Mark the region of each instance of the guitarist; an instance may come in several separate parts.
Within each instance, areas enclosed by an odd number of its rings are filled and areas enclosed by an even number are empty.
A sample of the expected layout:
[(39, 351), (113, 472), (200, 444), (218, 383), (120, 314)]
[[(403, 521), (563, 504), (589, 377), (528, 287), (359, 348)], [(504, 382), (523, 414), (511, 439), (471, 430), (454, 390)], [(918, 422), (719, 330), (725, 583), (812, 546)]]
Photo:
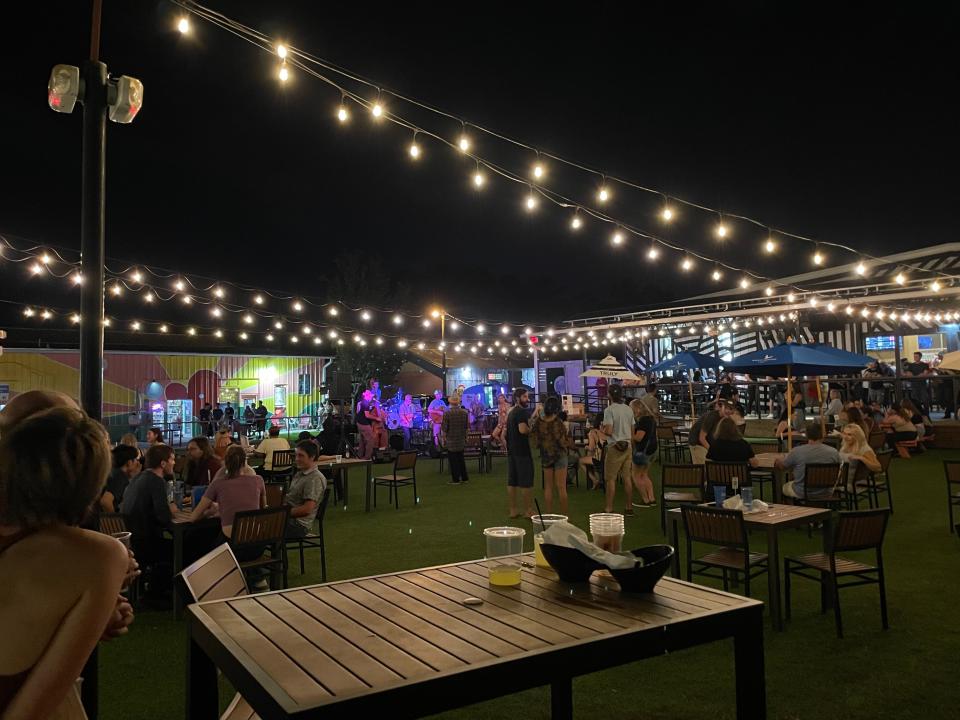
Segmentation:
[(373, 395), (370, 390), (365, 390), (356, 406), (356, 422), (360, 437), (359, 456), (364, 459), (372, 458), (378, 439), (374, 432), (373, 421), (378, 418), (374, 404)]
[(436, 447), (440, 448), (440, 440), (441, 426), (444, 414), (448, 408), (443, 399), (442, 391), (439, 389), (434, 392), (434, 399), (429, 405), (427, 409), (431, 424), (432, 424), (434, 443)]

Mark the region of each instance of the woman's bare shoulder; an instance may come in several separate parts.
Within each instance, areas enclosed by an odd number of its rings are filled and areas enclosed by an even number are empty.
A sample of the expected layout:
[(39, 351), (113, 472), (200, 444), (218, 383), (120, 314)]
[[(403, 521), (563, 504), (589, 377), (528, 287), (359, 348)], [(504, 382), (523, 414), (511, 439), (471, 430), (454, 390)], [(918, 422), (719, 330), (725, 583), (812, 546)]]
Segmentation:
[(25, 550), (41, 553), (46, 557), (49, 553), (51, 560), (68, 565), (76, 564), (85, 567), (96, 564), (111, 563), (125, 566), (127, 559), (126, 549), (119, 541), (106, 534), (74, 527), (62, 526), (52, 526), (40, 530), (25, 540)]

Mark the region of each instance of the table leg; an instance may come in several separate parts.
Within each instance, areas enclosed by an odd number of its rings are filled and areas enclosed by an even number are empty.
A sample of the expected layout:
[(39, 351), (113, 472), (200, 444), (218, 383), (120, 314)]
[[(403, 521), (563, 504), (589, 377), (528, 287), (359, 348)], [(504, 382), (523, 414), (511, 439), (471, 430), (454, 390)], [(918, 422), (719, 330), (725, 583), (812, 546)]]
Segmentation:
[(552, 720), (572, 720), (573, 714), (572, 691), (572, 678), (566, 677), (551, 683), (551, 716)]
[(345, 506), (349, 506), (349, 470), (346, 466), (339, 470), (340, 474), (341, 484), (343, 496), (342, 501)]
[(671, 524), (671, 542), (675, 550), (671, 563), (671, 572), (673, 577), (677, 579), (681, 579), (681, 573), (679, 551), (679, 541), (678, 520), (676, 515), (667, 514)]
[(766, 720), (766, 708), (762, 610), (758, 608), (755, 612), (751, 611), (748, 617), (740, 620), (734, 638), (736, 698), (737, 716), (738, 720)]
[[(836, 578), (831, 578), (829, 573), (821, 573), (821, 597), (822, 609), (826, 611), (833, 608), (834, 595), (832, 585)], [(829, 555), (832, 549), (833, 537), (833, 514), (831, 511), (823, 521), (822, 533), (823, 541), (823, 550), (825, 554)]]
[(175, 524), (172, 531), (173, 537), (173, 601), (175, 618), (178, 620), (182, 619), (183, 613), (183, 598), (181, 594), (180, 587), (176, 577), (183, 569), (183, 549), (185, 529)]
[(767, 531), (768, 549), (768, 591), (770, 612), (772, 624), (775, 630), (782, 631), (781, 605), (780, 564), (778, 537), (777, 531), (772, 527)]
[(372, 464), (368, 464), (364, 466), (366, 470), (365, 495), (365, 512), (370, 512), (371, 496), (372, 472)]
[(189, 640), (187, 663), (186, 712), (186, 720), (213, 720), (219, 716), (219, 705), (217, 675), (215, 665), (191, 636)]

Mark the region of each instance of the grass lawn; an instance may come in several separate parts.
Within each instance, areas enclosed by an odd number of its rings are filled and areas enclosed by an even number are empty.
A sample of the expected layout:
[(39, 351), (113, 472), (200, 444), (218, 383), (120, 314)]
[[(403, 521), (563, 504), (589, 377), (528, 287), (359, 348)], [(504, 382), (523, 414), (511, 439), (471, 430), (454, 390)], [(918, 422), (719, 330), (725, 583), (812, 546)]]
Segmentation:
[[(780, 720), (892, 717), (902, 720), (956, 717), (959, 694), (955, 673), (960, 652), (960, 623), (956, 622), (960, 588), (960, 540), (948, 533), (942, 460), (960, 454), (956, 451), (929, 451), (910, 460), (894, 459), (891, 469), (896, 512), (890, 523), (885, 544), (890, 630), (881, 631), (877, 586), (850, 589), (841, 594), (846, 639), (837, 641), (832, 614), (820, 615), (818, 585), (798, 579), (794, 585), (793, 619), (782, 634), (765, 627), (766, 677), (769, 716)], [(399, 511), (388, 505), (383, 491), (379, 510), (364, 514), (362, 477), (354, 470), (349, 506), (329, 507), (326, 522), (328, 579), (335, 580), (480, 558), (484, 551), (482, 528), (512, 523), (530, 530), (529, 522), (507, 520), (504, 459), (497, 458), (493, 475), (476, 474), (476, 463), (469, 463), (470, 484), (449, 487), (435, 460), (419, 461), (420, 506), (414, 506), (411, 489), (403, 489)], [(581, 677), (574, 681), (574, 712), (580, 717), (654, 718), (702, 720), (734, 717), (733, 647), (729, 640)], [(101, 654), (101, 716), (104, 720), (168, 720), (184, 716), (186, 627), (169, 613), (140, 612), (128, 636), (104, 645)], [(494, 718), (510, 717), (549, 718), (549, 688), (544, 687), (447, 713), (445, 717)], [(645, 509), (627, 519), (626, 548), (662, 542), (657, 509)], [(570, 488), (570, 521), (586, 529), (588, 513), (603, 510), (601, 493), (586, 490), (581, 473), (581, 489)], [(820, 535), (791, 530), (781, 534), (781, 553), (794, 554), (819, 547)], [(319, 560), (314, 550), (307, 558), (308, 573), (301, 577), (291, 561), (290, 586), (319, 583)], [(767, 600), (766, 580), (762, 577), (753, 582), (754, 598)], [(750, 548), (764, 549), (764, 536), (753, 533)], [(226, 703), (234, 692), (223, 683), (222, 696)]]

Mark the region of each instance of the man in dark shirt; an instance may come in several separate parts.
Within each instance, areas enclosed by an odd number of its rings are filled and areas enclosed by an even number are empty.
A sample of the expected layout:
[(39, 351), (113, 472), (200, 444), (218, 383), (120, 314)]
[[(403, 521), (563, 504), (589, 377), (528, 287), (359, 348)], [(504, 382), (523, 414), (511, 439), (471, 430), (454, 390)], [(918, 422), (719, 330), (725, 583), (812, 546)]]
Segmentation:
[(217, 403), (212, 411), (212, 417), (216, 428), (219, 428), (224, 416), (224, 412), (219, 403)]
[(103, 512), (119, 512), (124, 494), (130, 481), (141, 469), (138, 448), (125, 445), (119, 445), (112, 450), (113, 464), (113, 469), (108, 479), (102, 495), (100, 504)]
[(445, 413), (441, 424), (443, 441), (447, 451), (452, 478), (449, 484), (459, 484), (468, 480), (464, 452), (465, 445), (469, 424), (469, 413), (461, 407), (461, 398), (456, 394), (452, 394), (449, 399), (449, 410)]
[(178, 510), (168, 495), (165, 477), (173, 473), (175, 458), (174, 450), (167, 445), (159, 444), (148, 448), (144, 461), (145, 469), (131, 480), (124, 493), (121, 508), (132, 536), (133, 549), (141, 564), (170, 559), (169, 542), (163, 536), (163, 530), (170, 525), (173, 513)]
[(695, 421), (690, 431), (688, 442), (693, 463), (701, 465), (705, 463), (707, 451), (714, 431), (721, 418), (728, 417), (732, 414), (732, 408), (729, 403), (721, 400), (715, 403), (715, 408), (708, 411)]
[(912, 377), (924, 378), (912, 381), (908, 385), (908, 393), (914, 401), (925, 412), (929, 412), (930, 400), (930, 395), (926, 376), (930, 375), (930, 369), (928, 364), (922, 360), (922, 352), (914, 352), (913, 357), (913, 362), (907, 364), (906, 369)]
[(266, 420), (268, 416), (268, 412), (261, 399), (258, 404), (254, 412), (257, 423), (257, 432), (262, 434), (265, 430)]
[(215, 429), (212, 423), (212, 410), (211, 405), (207, 402), (199, 412), (198, 417), (206, 437), (211, 437), (215, 434)]
[(516, 494), (517, 488), (521, 489), (525, 512), (528, 517), (533, 516), (532, 493), (534, 469), (528, 434), (531, 412), (528, 408), (529, 402), (529, 393), (524, 387), (514, 389), (514, 407), (507, 416), (506, 437), (508, 461), (508, 495), (511, 518), (521, 517), (517, 510)]

